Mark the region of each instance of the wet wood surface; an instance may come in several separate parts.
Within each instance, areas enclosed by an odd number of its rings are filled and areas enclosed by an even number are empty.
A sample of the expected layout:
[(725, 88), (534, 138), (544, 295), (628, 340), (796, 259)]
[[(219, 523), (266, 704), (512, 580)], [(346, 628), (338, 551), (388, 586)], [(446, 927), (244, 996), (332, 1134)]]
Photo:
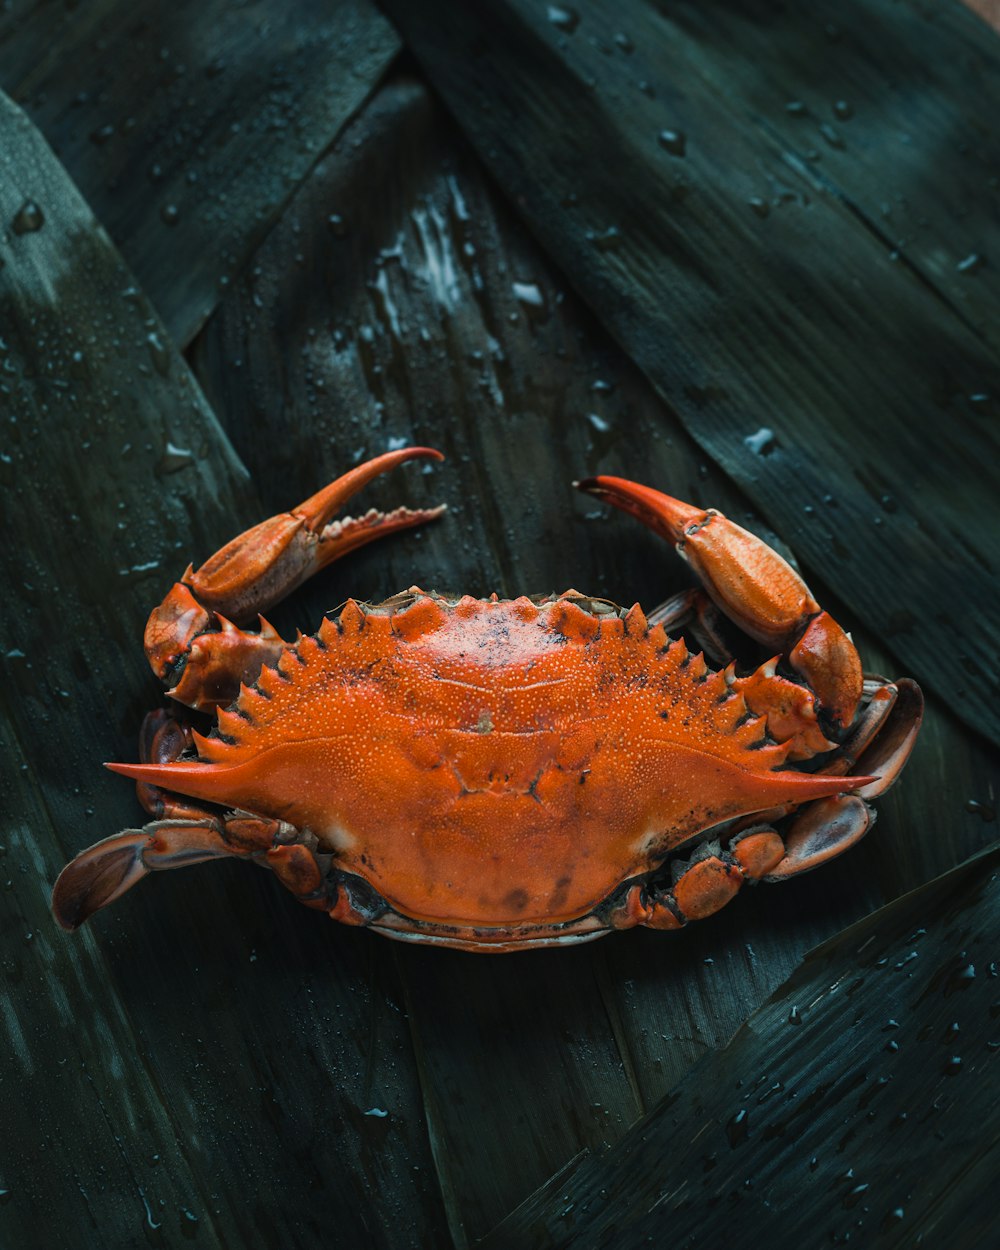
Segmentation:
[[(622, 1158), (639, 1116), (672, 1125), (679, 1142), (730, 1106), (659, 1101), (693, 1082), (750, 1016), (823, 963), (797, 968), (807, 950), (994, 841), (998, 759), (987, 737), (964, 726), (970, 696), (933, 697), (913, 765), (880, 806), (876, 832), (841, 861), (783, 887), (748, 890), (720, 915), (679, 934), (631, 933), (565, 951), (492, 958), (401, 946), (308, 913), (266, 876), (240, 863), (158, 875), (72, 937), (53, 928), (47, 894), (61, 863), (84, 845), (142, 819), (129, 787), (99, 768), (104, 759), (132, 759), (141, 715), (162, 698), (140, 652), (143, 620), (173, 579), (247, 524), (289, 506), (359, 458), (414, 441), (442, 447), (448, 460), (425, 471), (410, 465), (367, 490), (371, 505), (449, 503), (435, 525), (360, 552), (295, 595), (274, 616), (286, 637), (353, 595), (377, 601), (410, 584), (483, 595), (578, 589), (651, 606), (690, 582), (685, 566), (652, 534), (571, 491), (571, 479), (602, 471), (636, 477), (722, 509), (796, 555), (819, 598), (854, 634), (869, 670), (911, 672), (887, 614), (925, 619), (928, 572), (907, 535), (930, 541), (912, 511), (944, 498), (952, 528), (980, 504), (979, 527), (951, 565), (949, 663), (983, 643), (982, 579), (961, 562), (997, 539), (987, 448), (995, 426), (981, 409), (959, 491), (939, 495), (938, 468), (908, 440), (864, 453), (878, 469), (882, 525), (858, 524), (846, 502), (795, 512), (809, 463), (834, 461), (844, 436), (799, 404), (769, 418), (780, 448), (744, 467), (742, 441), (708, 403), (696, 423), (588, 290), (608, 256), (540, 231), (517, 176), (499, 170), (465, 116), (465, 135), (421, 75), (450, 97), (415, 36), (418, 56), (390, 73), (317, 162), (300, 165), (270, 231), (242, 226), (240, 260), (185, 359), (152, 309), (191, 308), (186, 275), (160, 260), (157, 298), (131, 275), (29, 120), (6, 105), (0, 154), (3, 529), (3, 809), (4, 1059), (0, 1064), (0, 1110), (15, 1148), (0, 1174), (0, 1245), (318, 1245), (331, 1235), (356, 1246), (472, 1246), (574, 1157), (581, 1186)], [(906, 286), (878, 262), (880, 300), (940, 331), (936, 359), (958, 370), (992, 365), (988, 285), (966, 304), (946, 265), (932, 278), (949, 297), (930, 294), (914, 256)], [(848, 331), (828, 295), (796, 305), (797, 335), (737, 372), (762, 395), (783, 370), (787, 389), (814, 397), (795, 343), (824, 340), (827, 382)], [(711, 339), (687, 348), (671, 333), (671, 353), (720, 387), (737, 386), (732, 350)], [(835, 196), (807, 246), (870, 247), (873, 232)], [(989, 1162), (963, 1145), (966, 1067), (946, 1129), (969, 1161), (969, 1214), (955, 1225), (969, 1247), (978, 1227), (973, 1188)], [(494, 1241), (525, 1246), (552, 1221), (546, 1189)], [(733, 1186), (727, 1146), (697, 1185), (722, 1211)], [(898, 377), (925, 367), (911, 336), (894, 332), (882, 347)], [(779, 1244), (792, 1227), (748, 1197), (741, 1220)], [(866, 1126), (852, 1159), (877, 1166), (891, 1142), (882, 1119)], [(994, 1024), (980, 1012), (962, 1015), (963, 1055), (987, 1046)], [(928, 966), (952, 956), (955, 932), (928, 926), (920, 951)], [(808, 538), (808, 523), (850, 531), (851, 562)], [(934, 634), (912, 629), (921, 675), (939, 683)], [(927, 275), (948, 221), (939, 215), (917, 234)], [(749, 324), (758, 272), (746, 261), (747, 284), (726, 317)], [(902, 1230), (932, 1232), (937, 1217), (910, 1199)], [(638, 1162), (607, 1201), (663, 1176)], [(902, 1087), (925, 1052), (901, 1048), (892, 1074)], [(990, 919), (967, 873), (970, 935)], [(746, 40), (768, 30), (761, 7), (743, 7)], [(882, 1218), (882, 1206), (846, 1212), (834, 1230)], [(845, 576), (848, 565), (879, 592), (878, 612)], [(940, 17), (941, 39), (966, 39), (963, 17)], [(881, 1047), (883, 1037), (867, 1019), (857, 1026), (858, 1046)], [(556, 38), (587, 42), (589, 9)], [(41, 226), (14, 228), (27, 203), (41, 208)], [(859, 336), (872, 309), (856, 299), (849, 315)], [(880, 21), (911, 22), (909, 9), (882, 7)], [(550, 88), (532, 93), (519, 81), (525, 116)], [(911, 412), (912, 430), (928, 434), (928, 406)], [(717, 205), (706, 200), (699, 228), (708, 239)], [(798, 64), (779, 40), (781, 75)], [(720, 1101), (740, 1075), (727, 1065)], [(816, 292), (834, 273), (805, 275)], [(992, 1067), (974, 1077), (995, 1092)], [(571, 1231), (589, 1245), (579, 1213)]]
[[(595, 0), (566, 11), (518, 0), (489, 0), (442, 21), (443, 5), (389, 1), (388, 7), (427, 74), (544, 247), (702, 447), (905, 664), (979, 730), (1000, 739), (996, 638), (1000, 517), (995, 483), (977, 467), (996, 463), (1000, 375), (997, 278), (984, 259), (998, 209), (1000, 78), (996, 40), (978, 19), (955, 6), (867, 4), (853, 9), (849, 25), (834, 4), (727, 3), (639, 7), (627, 18)], [(969, 594), (988, 607), (989, 625), (969, 637), (950, 611)], [(904, 464), (920, 465), (919, 490), (897, 475)], [(914, 617), (899, 606), (910, 595), (927, 607)], [(921, 58), (915, 50), (936, 45), (949, 53)]]
[(515, 1246), (555, 1248), (640, 1245), (669, 1233), (672, 1243), (685, 1248), (721, 1242), (740, 1249), (773, 1239), (775, 1244), (868, 1244), (906, 1248), (934, 1236), (954, 1245), (990, 1245), (996, 1220), (987, 1179), (995, 1165), (1000, 1126), (996, 938), (1000, 916), (1000, 853), (995, 849), (864, 919), (812, 953), (792, 977), (745, 1023), (728, 1047), (697, 1064), (674, 1093), (601, 1158), (580, 1161), (570, 1175), (558, 1178), (511, 1216), (482, 1244), (490, 1250)]
[(120, 0), (89, 0), (84, 14), (58, 0), (14, 0), (0, 12), (0, 84), (38, 125), (101, 222), (113, 238), (177, 343), (189, 342), (312, 165), (375, 86), (400, 46), (389, 23), (368, 0), (300, 0), (292, 6), (268, 0), (230, 6), (218, 0), (136, 4)]

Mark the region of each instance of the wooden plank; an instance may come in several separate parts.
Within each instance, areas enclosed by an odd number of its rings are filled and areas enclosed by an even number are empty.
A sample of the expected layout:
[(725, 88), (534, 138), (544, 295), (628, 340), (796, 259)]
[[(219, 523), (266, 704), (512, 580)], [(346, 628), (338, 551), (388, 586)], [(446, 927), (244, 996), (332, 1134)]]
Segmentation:
[(57, 0), (16, 0), (0, 13), (0, 84), (33, 118), (118, 246), (177, 342), (187, 343), (208, 315), (233, 275), (266, 232), (296, 186), (373, 87), (398, 49), (398, 37), (369, 0), (309, 0), (291, 5), (259, 0), (246, 4), (161, 2), (141, 7), (117, 0), (70, 7)]
[[(889, 645), (900, 664), (934, 688), (966, 722), (997, 741), (1000, 731), (997, 644), (1000, 507), (989, 467), (997, 462), (1000, 371), (995, 351), (958, 314), (930, 271), (901, 264), (892, 247), (860, 221), (828, 160), (816, 165), (769, 120), (736, 106), (770, 75), (769, 58), (731, 57), (725, 39), (697, 40), (647, 7), (628, 18), (593, 1), (575, 5), (568, 20), (560, 8), (497, 0), (455, 11), (424, 1), (386, 6), (477, 150), (544, 247), (706, 450), (850, 607)], [(964, 114), (984, 106), (965, 78), (971, 52), (960, 20), (924, 26), (920, 46), (946, 86), (933, 97), (942, 109), (911, 137), (937, 180), (956, 174), (969, 188), (969, 221), (990, 221), (995, 187), (966, 182), (954, 136)], [(913, 40), (887, 40), (882, 79), (873, 56), (853, 92), (858, 119), (882, 107), (863, 90), (887, 92), (904, 67), (892, 63), (893, 47), (912, 58)], [(871, 193), (926, 202), (913, 161), (892, 161), (886, 144), (881, 186)], [(883, 32), (906, 7), (870, 0), (854, 13), (853, 39), (869, 21)], [(798, 5), (778, 13), (768, 6), (768, 41), (795, 40), (804, 20)], [(807, 55), (787, 55), (781, 94), (808, 95)], [(996, 53), (977, 26), (976, 56), (993, 68), (987, 90), (996, 93)], [(968, 632), (956, 613), (969, 601), (982, 606), (983, 626)], [(959, 242), (927, 229), (927, 247), (949, 255)], [(632, 67), (639, 46), (650, 68), (645, 80)]]
[(19, 1247), (166, 1244), (193, 1236), (204, 1246), (314, 1245), (332, 1224), (350, 1245), (381, 1247), (447, 1244), (398, 979), (361, 933), (332, 944), (329, 922), (294, 905), (273, 882), (241, 865), (161, 877), (73, 936), (57, 931), (47, 906), (54, 875), (75, 850), (142, 818), (132, 791), (99, 767), (102, 760), (133, 757), (142, 711), (163, 699), (141, 652), (145, 615), (190, 556), (201, 557), (261, 513), (247, 476), (169, 337), (80, 195), (28, 119), (5, 98), (0, 104), (0, 220), (7, 226), (0, 272), (3, 522), (0, 650), (4, 656), (0, 732), (3, 749), (4, 986), (2, 1003), (4, 1133), (12, 1147), (4, 1162), (0, 1240)]
[(571, 1174), (537, 1194), (482, 1243), (487, 1250), (567, 1250), (571, 1247), (636, 1245), (668, 1236), (679, 1247), (721, 1243), (735, 1247), (853, 1241), (897, 1248), (942, 1239), (958, 1250), (989, 1244), (995, 1227), (988, 1178), (995, 1175), (1000, 1134), (1000, 1082), (997, 1077), (995, 933), (1000, 919), (1000, 851), (995, 848), (861, 921), (817, 950), (739, 1032), (729, 1047), (699, 1063), (680, 1086), (605, 1156), (582, 1161)]
[[(1000, 107), (997, 41), (961, 3), (872, 5), (849, 12), (830, 0), (789, 8), (773, 0), (746, 0), (737, 6), (711, 0), (701, 4), (680, 4), (659, 15), (658, 43), (639, 42), (631, 59), (633, 72), (644, 77), (655, 74), (655, 55), (664, 40), (711, 48), (711, 57), (699, 60), (697, 73), (720, 92), (739, 82), (739, 113), (751, 116), (814, 181), (817, 196), (838, 197), (862, 225), (993, 348), (1000, 347), (1000, 266), (990, 266), (988, 257), (1000, 203), (1000, 134), (994, 120)], [(948, 48), (948, 56), (927, 54), (934, 45)]]

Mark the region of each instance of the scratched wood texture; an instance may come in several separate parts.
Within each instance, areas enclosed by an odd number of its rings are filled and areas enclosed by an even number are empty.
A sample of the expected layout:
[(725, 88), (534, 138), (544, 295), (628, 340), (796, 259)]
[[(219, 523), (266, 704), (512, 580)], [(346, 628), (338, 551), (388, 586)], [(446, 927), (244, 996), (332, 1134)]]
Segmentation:
[[(998, 646), (1000, 531), (995, 480), (979, 469), (998, 460), (1000, 277), (987, 258), (1000, 209), (1000, 76), (996, 38), (959, 5), (867, 2), (844, 8), (832, 0), (792, 6), (776, 0), (638, 6), (628, 16), (597, 0), (562, 8), (518, 0), (489, 0), (455, 10), (434, 0), (387, 0), (387, 8), (489, 168), (552, 257), (695, 438), (860, 616), (890, 642), (893, 652), (979, 730), (1000, 741)], [(984, 626), (969, 637), (951, 611), (970, 594), (984, 607)], [(920, 490), (901, 489), (892, 465), (921, 464)], [(927, 606), (914, 618), (898, 607), (910, 595)], [(773, 436), (762, 445), (751, 436), (764, 427)]]
[(0, 12), (0, 85), (34, 120), (119, 248), (177, 343), (187, 344), (306, 173), (374, 86), (398, 50), (398, 36), (369, 0), (254, 0), (236, 5), (222, 0), (131, 3), (126, 0), (90, 0), (81, 8), (54, 0), (11, 0)]
[[(437, 525), (359, 554), (292, 598), (277, 615), (279, 627), (307, 629), (349, 594), (376, 600), (412, 583), (479, 594), (578, 588), (651, 605), (688, 582), (683, 565), (648, 533), (572, 492), (572, 477), (616, 471), (719, 506), (766, 536), (790, 544), (821, 599), (853, 630), (870, 669), (934, 675), (938, 635), (914, 630), (917, 665), (903, 665), (898, 639), (840, 590), (844, 570), (774, 503), (774, 491), (796, 492), (802, 457), (836, 453), (842, 442), (789, 407), (779, 455), (737, 472), (718, 425), (696, 430), (589, 287), (597, 270), (539, 230), (517, 178), (504, 176), (460, 109), (465, 137), (422, 76), (432, 66), (422, 34), (413, 59), (396, 68), (320, 157), (300, 164), (265, 239), (251, 187), (229, 225), (240, 248), (230, 283), (193, 300), (180, 266), (159, 255), (141, 289), (29, 121), (5, 105), (0, 146), (2, 476), (4, 833), (2, 1119), (12, 1148), (0, 1164), (0, 1246), (321, 1245), (468, 1247), (583, 1151), (588, 1194), (617, 1178), (629, 1127), (705, 1063), (792, 976), (805, 951), (995, 839), (996, 750), (956, 718), (955, 700), (931, 697), (926, 730), (903, 783), (882, 801), (875, 835), (825, 871), (778, 889), (749, 890), (722, 914), (679, 935), (630, 934), (572, 950), (498, 959), (411, 948), (338, 927), (296, 905), (265, 875), (238, 864), (160, 875), (71, 938), (56, 931), (46, 913), (50, 880), (73, 851), (139, 819), (129, 788), (99, 769), (101, 759), (132, 758), (141, 713), (160, 697), (139, 649), (145, 613), (181, 569), (260, 516), (286, 507), (362, 456), (415, 440), (440, 446), (449, 459), (425, 472), (412, 465), (369, 489), (372, 504), (449, 502)], [(824, 299), (796, 310), (816, 350), (805, 367), (794, 341), (756, 365), (755, 387), (783, 372), (790, 394), (844, 370), (842, 327)], [(857, 530), (856, 571), (868, 570), (900, 621), (925, 615), (919, 578), (902, 576), (896, 512)], [(990, 465), (968, 466), (955, 502), (933, 493), (929, 464), (906, 447), (878, 461), (879, 489), (902, 507), (928, 491), (957, 527), (973, 499), (989, 497)], [(962, 305), (959, 276), (951, 296), (920, 304), (920, 315), (950, 343), (990, 352), (989, 292)], [(869, 227), (855, 214), (825, 218), (800, 238), (799, 273), (821, 248), (867, 246)], [(951, 660), (988, 626), (974, 577), (952, 602)], [(544, 5), (538, 29), (525, 25), (525, 59), (544, 35), (587, 41), (590, 9), (551, 20)], [(735, 387), (733, 358), (715, 345), (676, 348), (698, 376)], [(921, 266), (962, 237), (958, 209), (927, 219)], [(906, 7), (881, 7), (880, 15), (918, 69), (921, 47)], [(807, 96), (809, 61), (786, 52), (791, 35), (774, 52), (790, 97)], [(184, 360), (154, 310), (197, 309), (172, 336), (184, 344), (211, 304), (218, 305)], [(700, 32), (699, 78), (735, 65), (727, 41)], [(760, 272), (747, 260), (731, 295), (733, 321), (755, 309)], [(128, 237), (153, 239), (161, 201), (135, 194)], [(990, 1162), (953, 1133), (950, 1169), (967, 1158), (971, 1197)], [(881, 349), (897, 376), (922, 366), (908, 338), (893, 336)], [(535, 1245), (539, 1217), (502, 1226), (493, 1245)], [(508, 66), (525, 114), (557, 105)], [(992, 1019), (977, 1012), (962, 1020), (963, 1045), (986, 1047)], [(735, 78), (724, 113), (739, 120), (757, 105)], [(912, 1203), (897, 1232), (912, 1239), (936, 1226)], [(995, 541), (995, 499), (987, 498), (973, 547)], [(935, 38), (967, 39), (962, 17), (944, 8)], [(905, 1052), (892, 1072), (902, 1095), (922, 1070)], [(943, 960), (956, 943), (929, 926), (922, 950)], [(740, 1145), (737, 1171), (771, 1148), (757, 1133)], [(794, 1226), (761, 1218), (748, 1219), (779, 1245)], [(934, 116), (912, 143), (941, 156)], [(884, 1212), (861, 1204), (851, 1216), (870, 1232)], [(746, 39), (763, 23), (760, 6), (742, 6)], [(698, 1185), (711, 1202), (724, 1203), (729, 1179)], [(883, 288), (906, 317), (914, 288)], [(877, 1124), (859, 1163), (888, 1149)], [(66, 55), (87, 38), (70, 24)], [(816, 1064), (839, 1062), (816, 1040)], [(601, 1245), (630, 1245), (611, 1227)]]

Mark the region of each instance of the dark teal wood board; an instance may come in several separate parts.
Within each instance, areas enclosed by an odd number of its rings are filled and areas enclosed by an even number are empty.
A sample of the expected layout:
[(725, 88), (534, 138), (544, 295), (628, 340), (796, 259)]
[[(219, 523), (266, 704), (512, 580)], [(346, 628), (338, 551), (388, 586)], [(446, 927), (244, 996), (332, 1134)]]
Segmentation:
[[(991, 399), (955, 407), (973, 372), (994, 368), (991, 151), (990, 33), (954, 6), (868, 5), (857, 31), (816, 0), (789, 13), (771, 5), (642, 7), (608, 25), (595, 5), (461, 8), (430, 37), (423, 3), (401, 8), (398, 34), (381, 19), (318, 149), (287, 168), (284, 192), (263, 219), (254, 176), (234, 199), (219, 250), (162, 251), (157, 187), (135, 182), (123, 234), (120, 204), (73, 188), (100, 186), (109, 147), (86, 140), (52, 154), (27, 118), (6, 103), (0, 121), (0, 390), (1, 646), (0, 1115), (10, 1148), (0, 1163), (0, 1246), (457, 1247), (489, 1243), (629, 1245), (665, 1182), (654, 1155), (632, 1149), (641, 1125), (669, 1128), (667, 1155), (702, 1129), (725, 1143), (665, 1205), (679, 1231), (689, 1193), (749, 1240), (802, 1244), (801, 1218), (861, 1240), (901, 1203), (906, 1217), (877, 1235), (979, 1246), (993, 1155), (970, 1127), (970, 1087), (986, 1124), (995, 1105), (994, 1020), (988, 1009), (992, 859), (890, 905), (995, 841), (998, 775), (989, 687), (968, 681), (961, 657), (984, 664), (995, 624), (979, 558), (998, 546)], [(932, 688), (925, 730), (903, 782), (880, 802), (876, 831), (842, 860), (784, 887), (749, 889), (719, 916), (677, 934), (628, 933), (572, 950), (492, 958), (397, 945), (304, 910), (265, 875), (241, 863), (158, 875), (72, 936), (56, 930), (47, 910), (53, 876), (75, 850), (142, 819), (129, 786), (99, 765), (133, 757), (141, 715), (162, 698), (140, 651), (144, 617), (175, 577), (260, 516), (286, 508), (362, 457), (414, 440), (442, 447), (443, 465), (405, 467), (367, 490), (364, 503), (450, 504), (436, 524), (358, 553), (295, 595), (274, 616), (283, 633), (310, 628), (351, 594), (376, 601), (412, 583), (479, 594), (579, 589), (652, 606), (691, 582), (685, 566), (651, 533), (571, 490), (573, 477), (616, 471), (723, 510), (796, 555), (820, 600), (852, 631), (870, 670), (926, 676)], [(796, 1157), (792, 1133), (764, 1140), (764, 1127), (795, 1107), (784, 1037), (805, 1038), (836, 1004), (876, 992), (880, 974), (824, 998), (798, 1029), (784, 1025), (786, 1002), (866, 939), (834, 936), (855, 922), (885, 936), (905, 919), (920, 936), (920, 971), (977, 946), (970, 990), (911, 1002), (917, 976), (891, 983), (914, 1030), (959, 1023), (961, 1071), (929, 1076), (945, 1093), (942, 1149), (913, 1158), (925, 1184), (900, 1197), (887, 1152), (916, 1139), (880, 1111), (923, 1076), (939, 1035), (885, 1053), (881, 1024), (864, 1012), (842, 1053), (828, 1053), (833, 1013), (801, 1049), (846, 1089), (863, 1053), (875, 1055), (850, 1147)], [(655, 309), (656, 276), (629, 261), (631, 242), (579, 241), (579, 222), (601, 204), (587, 197), (549, 214), (572, 158), (582, 178), (632, 170), (618, 194), (645, 217), (636, 237), (675, 266), (695, 231), (697, 268)], [(59, 58), (97, 45), (75, 13), (61, 14), (45, 63), (18, 61), (9, 39), (44, 29), (46, 5), (11, 8), (0, 24), (0, 70), (14, 55), (18, 82), (57, 82)], [(456, 105), (469, 66), (448, 61), (476, 13), (490, 36), (474, 72), (506, 75), (485, 101)], [(948, 127), (976, 135), (940, 197), (926, 171)], [(282, 42), (257, 25), (254, 74), (287, 74)], [(730, 1151), (723, 1126), (744, 1092), (752, 1101), (749, 1138)], [(101, 226), (151, 249), (139, 283)], [(628, 135), (657, 109), (654, 172)], [(923, 121), (904, 148), (892, 140), (916, 92)], [(199, 67), (215, 44), (196, 23), (185, 62)], [(57, 96), (26, 101), (50, 140)], [(150, 116), (135, 104), (120, 176)], [(880, 178), (901, 187), (879, 235)], [(769, 289), (789, 323), (749, 315)], [(203, 277), (222, 263), (232, 277), (205, 302)], [(559, 153), (544, 136), (566, 110), (573, 119)], [(637, 79), (615, 97), (593, 66)], [(775, 436), (766, 456), (742, 444), (763, 425)], [(374, 83), (401, 40), (416, 54)], [(760, 1188), (742, 1190), (744, 1161), (755, 1160)], [(184, 358), (177, 349), (215, 307)], [(147, 28), (173, 20), (151, 5)], [(487, 134), (515, 106), (518, 123)], [(87, 83), (82, 56), (66, 80)]]

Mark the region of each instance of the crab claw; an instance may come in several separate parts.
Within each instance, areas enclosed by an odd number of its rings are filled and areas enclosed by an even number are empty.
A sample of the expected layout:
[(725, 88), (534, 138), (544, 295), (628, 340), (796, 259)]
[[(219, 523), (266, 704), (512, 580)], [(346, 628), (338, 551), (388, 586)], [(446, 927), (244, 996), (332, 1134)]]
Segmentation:
[(577, 483), (577, 487), (631, 514), (671, 542), (692, 567), (717, 607), (750, 637), (785, 654), (789, 665), (812, 687), (833, 733), (843, 734), (853, 721), (863, 690), (862, 668), (855, 647), (843, 629), (819, 606), (802, 578), (773, 548), (717, 511), (697, 508), (651, 488), (615, 477), (600, 476)]
[(443, 459), (442, 453), (428, 447), (410, 447), (386, 453), (352, 469), (289, 512), (271, 517), (231, 540), (196, 570), (190, 567), (148, 619), (144, 646), (156, 675), (165, 677), (181, 657), (187, 655), (194, 639), (214, 626), (213, 614), (237, 625), (247, 624), (331, 562), (365, 544), (389, 534), (439, 517), (445, 506), (428, 509), (398, 508), (386, 514), (372, 508), (360, 517), (333, 518), (349, 499), (375, 478), (409, 460), (420, 458)]
[(440, 452), (426, 447), (411, 447), (383, 454), (351, 470), (286, 514), (280, 514), (261, 523), (232, 540), (184, 579), (201, 604), (241, 625), (253, 620), (329, 563), (355, 549), (385, 535), (438, 517), (444, 509), (414, 510), (402, 507), (386, 514), (373, 509), (358, 518), (332, 519), (348, 500), (372, 480), (407, 461), (418, 458), (444, 459)]

